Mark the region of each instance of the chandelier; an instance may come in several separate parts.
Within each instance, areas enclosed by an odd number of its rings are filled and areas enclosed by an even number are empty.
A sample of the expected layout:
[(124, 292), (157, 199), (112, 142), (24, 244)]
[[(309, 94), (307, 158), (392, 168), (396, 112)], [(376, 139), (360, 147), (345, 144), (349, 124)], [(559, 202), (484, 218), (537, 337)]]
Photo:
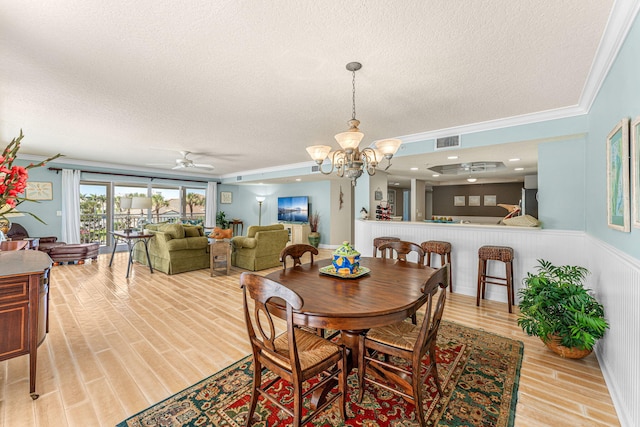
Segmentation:
[[(306, 149), (310, 156), (319, 166), (320, 172), (326, 175), (330, 174), (336, 169), (338, 176), (350, 178), (352, 185), (356, 186), (356, 181), (365, 171), (371, 176), (375, 174), (380, 161), (384, 158), (388, 161), (387, 169), (390, 165), (390, 160), (397, 151), (402, 142), (398, 139), (388, 139), (377, 141), (373, 147), (366, 147), (360, 151), (359, 144), (365, 135), (357, 128), (360, 123), (356, 118), (355, 97), (355, 72), (363, 67), (359, 62), (351, 62), (346, 65), (346, 69), (352, 72), (352, 118), (347, 122), (350, 127), (347, 131), (334, 135), (341, 149), (331, 152), (331, 146), (325, 145), (308, 146)], [(331, 162), (331, 169), (326, 172), (322, 169), (323, 161), (328, 158)]]

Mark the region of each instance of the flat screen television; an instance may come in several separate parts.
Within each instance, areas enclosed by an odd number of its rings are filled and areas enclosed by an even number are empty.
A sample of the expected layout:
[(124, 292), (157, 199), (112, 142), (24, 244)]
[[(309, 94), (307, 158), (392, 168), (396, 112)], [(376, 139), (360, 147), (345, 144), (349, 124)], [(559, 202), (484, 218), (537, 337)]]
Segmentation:
[(309, 218), (309, 203), (308, 196), (299, 196), (295, 197), (278, 197), (278, 221), (289, 222), (308, 222)]

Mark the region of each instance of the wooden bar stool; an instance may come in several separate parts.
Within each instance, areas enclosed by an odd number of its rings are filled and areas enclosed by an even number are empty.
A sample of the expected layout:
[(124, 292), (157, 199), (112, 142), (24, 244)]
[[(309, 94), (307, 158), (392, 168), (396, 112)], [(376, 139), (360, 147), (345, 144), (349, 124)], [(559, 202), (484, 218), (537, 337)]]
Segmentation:
[[(394, 237), (378, 237), (373, 239), (373, 257), (377, 257), (377, 254), (379, 246), (388, 242), (395, 241), (400, 241), (400, 238)], [(390, 257), (391, 255), (391, 249), (389, 249), (387, 253)]]
[[(476, 305), (479, 306), (481, 297), (483, 300), (485, 297), (486, 284), (494, 284), (508, 287), (507, 288), (508, 312), (512, 313), (512, 307), (515, 303), (513, 280), (513, 263), (514, 252), (511, 247), (497, 246), (482, 246), (478, 251), (479, 261), (478, 272), (477, 295)], [(502, 261), (505, 265), (505, 277), (487, 276), (487, 260)]]
[(421, 246), (425, 253), (425, 265), (431, 267), (431, 255), (440, 255), (440, 268), (446, 264), (450, 264), (449, 273), (449, 291), (452, 292), (452, 277), (451, 244), (448, 242), (431, 240), (421, 243)]

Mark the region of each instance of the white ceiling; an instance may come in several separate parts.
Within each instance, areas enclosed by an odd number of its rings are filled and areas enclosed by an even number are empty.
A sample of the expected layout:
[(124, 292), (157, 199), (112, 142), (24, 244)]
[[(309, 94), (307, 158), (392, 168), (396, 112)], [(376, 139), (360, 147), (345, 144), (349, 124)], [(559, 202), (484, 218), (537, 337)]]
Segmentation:
[[(364, 66), (356, 75), (357, 114), (366, 145), (378, 139), (426, 133), (448, 128), (580, 105), (611, 12), (614, 0), (460, 1), (354, 1), (332, 0), (315, 1), (109, 0), (22, 0), (0, 2), (0, 143), (7, 143), (23, 128), (25, 135), (22, 153), (47, 156), (61, 151), (69, 162), (97, 162), (130, 168), (160, 163), (169, 171), (181, 149), (210, 155), (193, 155), (195, 162), (214, 164), (215, 170), (192, 170), (200, 176), (228, 176), (239, 172), (311, 161), (304, 148), (310, 144), (336, 145), (332, 135), (347, 129), (346, 121), (351, 118), (351, 77), (344, 64), (359, 60)], [(424, 164), (441, 161), (432, 157), (393, 158), (392, 180), (413, 176), (405, 170), (414, 162), (421, 168), (418, 178), (431, 176)], [(534, 148), (514, 147), (524, 162), (535, 164), (536, 141), (530, 142)], [(496, 161), (495, 153), (466, 151), (469, 161)], [(502, 145), (498, 153), (508, 153)]]

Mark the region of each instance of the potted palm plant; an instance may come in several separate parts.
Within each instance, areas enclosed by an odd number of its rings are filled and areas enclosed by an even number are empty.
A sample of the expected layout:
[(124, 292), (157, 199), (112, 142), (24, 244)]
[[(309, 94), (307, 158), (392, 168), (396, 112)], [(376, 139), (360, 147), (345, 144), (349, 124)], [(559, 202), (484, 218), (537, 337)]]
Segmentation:
[(518, 292), (521, 297), (519, 324), (528, 335), (537, 336), (553, 351), (563, 357), (572, 358), (581, 358), (591, 353), (594, 345), (604, 334), (609, 325), (604, 317), (604, 308), (584, 286), (583, 282), (589, 272), (586, 268), (578, 266), (556, 266), (546, 260), (539, 260), (536, 273), (529, 272), (524, 280), (525, 287)]
[(226, 219), (226, 215), (224, 211), (218, 211), (216, 215), (216, 225), (219, 227), (223, 229), (227, 229), (229, 225), (229, 220)]
[(317, 211), (310, 213), (309, 220), (309, 225), (311, 231), (308, 236), (309, 243), (313, 246), (317, 248), (319, 244), (320, 238), (320, 233), (318, 232), (319, 220), (319, 213)]

